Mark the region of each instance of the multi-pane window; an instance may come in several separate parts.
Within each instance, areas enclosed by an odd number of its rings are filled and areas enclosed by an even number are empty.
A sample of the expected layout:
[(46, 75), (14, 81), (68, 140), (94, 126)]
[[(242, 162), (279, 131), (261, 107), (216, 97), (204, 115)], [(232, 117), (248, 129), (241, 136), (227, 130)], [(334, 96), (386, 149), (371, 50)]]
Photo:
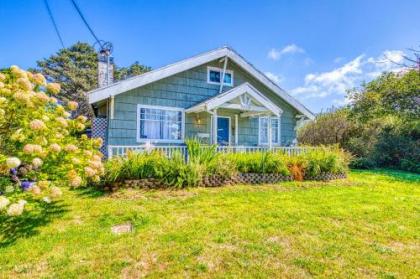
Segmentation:
[[(208, 67), (208, 81), (209, 83), (220, 84), (222, 75), (223, 75), (223, 69), (216, 68), (212, 67)], [(233, 72), (229, 70), (226, 70), (225, 72), (224, 81), (224, 85), (233, 86)]]
[(177, 141), (182, 140), (182, 136), (183, 114), (182, 110), (176, 109), (167, 109), (157, 108), (143, 107), (139, 106), (139, 140), (146, 140), (148, 139), (153, 140), (158, 140)]
[[(269, 137), (269, 132), (268, 128), (269, 118), (267, 117), (260, 117), (259, 120), (259, 144), (265, 145), (269, 143), (268, 141)], [(271, 118), (271, 122), (272, 132), (271, 136), (273, 145), (274, 144), (280, 144), (280, 119), (278, 118)]]

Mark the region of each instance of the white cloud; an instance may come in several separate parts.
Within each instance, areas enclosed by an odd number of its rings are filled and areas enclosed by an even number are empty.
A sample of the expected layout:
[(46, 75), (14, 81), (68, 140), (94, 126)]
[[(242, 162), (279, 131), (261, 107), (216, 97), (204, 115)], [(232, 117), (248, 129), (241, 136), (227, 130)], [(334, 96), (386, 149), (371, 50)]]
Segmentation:
[(271, 80), (277, 84), (281, 84), (280, 83), (283, 79), (284, 78), (279, 75), (277, 75), (271, 72), (265, 72), (265, 75)]
[(267, 57), (270, 59), (274, 60), (278, 60), (284, 55), (289, 54), (300, 53), (304, 53), (305, 51), (304, 49), (300, 47), (295, 44), (290, 44), (281, 49), (277, 49), (273, 48), (268, 52)]
[(337, 57), (332, 61), (335, 63), (339, 63), (343, 61), (344, 59), (344, 57)]
[(311, 73), (306, 75), (304, 81), (304, 85), (291, 90), (291, 93), (301, 99), (308, 99), (319, 98), (324, 99), (328, 97), (332, 104), (340, 105), (347, 104), (349, 100), (345, 98), (346, 94), (346, 90), (359, 86), (364, 81), (369, 81), (375, 78), (385, 71), (400, 71), (401, 67), (396, 64), (402, 62), (404, 53), (402, 51), (394, 50), (391, 51), (387, 50), (382, 53), (379, 57), (367, 57), (362, 54), (352, 60), (337, 68), (330, 71), (319, 73)]

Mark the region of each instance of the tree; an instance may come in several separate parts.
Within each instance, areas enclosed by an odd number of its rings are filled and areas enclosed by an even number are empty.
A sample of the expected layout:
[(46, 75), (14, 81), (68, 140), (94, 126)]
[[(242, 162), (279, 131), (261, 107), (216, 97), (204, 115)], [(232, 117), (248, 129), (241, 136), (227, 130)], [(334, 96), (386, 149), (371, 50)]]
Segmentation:
[[(84, 135), (80, 136), (80, 132), (84, 130), (87, 119), (83, 115), (71, 120), (69, 111), (75, 111), (79, 104), (71, 100), (62, 105), (58, 103), (56, 97), (60, 90), (60, 85), (56, 83), (47, 83), (45, 77), (39, 73), (35, 74), (21, 70), (17, 66), (13, 66), (0, 74), (0, 180), (0, 211), (7, 210), (8, 215), (15, 216), (21, 214), (26, 204), (24, 200), (10, 204), (10, 200), (19, 198), (19, 189), (31, 190), (35, 197), (43, 198), (47, 203), (49, 198), (57, 197), (61, 192), (57, 186), (64, 185), (76, 187), (91, 181), (99, 181), (104, 169), (101, 161), (102, 155), (98, 149), (102, 144), (102, 139), (91, 139)], [(15, 183), (3, 185), (9, 179)]]
[[(86, 92), (97, 88), (97, 55), (93, 47), (86, 43), (79, 42), (68, 48), (64, 48), (48, 58), (37, 61), (38, 68), (34, 70), (43, 73), (49, 82), (59, 83), (62, 89), (59, 98), (65, 101), (72, 100), (80, 104), (76, 114), (80, 114), (88, 116), (89, 118), (93, 116), (93, 112), (88, 102)], [(131, 66), (119, 68), (115, 65), (114, 76), (114, 81), (122, 80), (132, 76), (141, 74), (145, 72), (150, 71), (150, 67), (144, 66), (135, 61)]]
[(351, 166), (360, 168), (381, 167), (397, 168), (416, 172), (420, 172), (420, 73), (415, 69), (407, 69), (397, 73), (385, 73), (371, 82), (362, 84), (360, 88), (352, 89), (348, 92), (351, 102), (348, 107), (338, 110), (318, 115), (314, 121), (307, 124), (298, 130), (298, 139), (301, 143), (314, 145), (329, 144), (338, 144), (356, 157)]
[(385, 73), (376, 79), (368, 83), (362, 85), (361, 89), (353, 89), (349, 91), (349, 97), (351, 101), (352, 108), (351, 113), (353, 117), (365, 122), (371, 119), (378, 118), (389, 115), (394, 115), (409, 119), (420, 119), (420, 74), (415, 70), (409, 70), (398, 73)]
[(319, 114), (314, 121), (308, 123), (298, 130), (298, 142), (310, 145), (322, 145), (339, 144), (342, 148), (346, 145), (350, 137), (354, 132), (355, 126), (347, 117), (349, 113), (347, 109), (339, 109)]
[(147, 66), (143, 65), (142, 65), (137, 61), (128, 67), (123, 67), (117, 68), (116, 73), (115, 71), (114, 76), (115, 80), (122, 80), (138, 75), (142, 74), (151, 70), (151, 68)]
[(57, 54), (50, 56), (49, 58), (37, 61), (38, 68), (37, 70), (44, 74), (48, 81), (59, 83), (61, 87), (60, 99), (76, 101), (80, 104), (77, 113), (90, 117), (94, 114), (88, 103), (86, 92), (87, 92), (97, 87), (97, 55), (93, 47), (86, 43), (79, 42), (68, 48), (64, 48), (58, 51)]

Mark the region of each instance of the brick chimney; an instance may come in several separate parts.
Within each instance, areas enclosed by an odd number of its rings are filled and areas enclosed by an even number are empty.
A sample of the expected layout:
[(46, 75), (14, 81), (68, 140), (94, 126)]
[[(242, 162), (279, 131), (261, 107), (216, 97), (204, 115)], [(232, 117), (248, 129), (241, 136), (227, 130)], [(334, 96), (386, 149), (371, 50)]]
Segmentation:
[(100, 52), (98, 55), (98, 86), (99, 88), (107, 86), (113, 83), (114, 75), (114, 68), (113, 57), (112, 57), (108, 54), (104, 52)]

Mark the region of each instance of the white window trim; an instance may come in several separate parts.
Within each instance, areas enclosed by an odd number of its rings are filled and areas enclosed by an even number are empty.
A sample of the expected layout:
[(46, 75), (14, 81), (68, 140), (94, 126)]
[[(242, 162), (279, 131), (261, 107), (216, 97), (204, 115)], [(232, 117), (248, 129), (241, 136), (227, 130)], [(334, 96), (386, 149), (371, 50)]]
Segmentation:
[[(210, 81), (210, 71), (216, 71), (220, 72), (220, 78), (222, 78), (223, 69), (221, 68), (209, 66), (207, 68), (207, 83), (210, 84), (220, 85), (221, 82), (216, 82)], [(223, 83), (224, 87), (225, 86), (233, 87), (234, 83), (234, 72), (231, 70), (226, 70), (225, 73), (231, 74), (231, 84), (227, 83)]]
[[(258, 145), (264, 146), (268, 146), (269, 144), (269, 142), (265, 143), (262, 143), (261, 140), (261, 123), (262, 119), (267, 119), (269, 118), (278, 120), (278, 129), (277, 133), (279, 141), (278, 143), (272, 142), (272, 145), (276, 145), (277, 146), (281, 145), (281, 117), (273, 117), (263, 116), (258, 118)], [(274, 132), (273, 130), (272, 132)]]
[[(139, 143), (143, 143), (147, 142), (156, 143), (184, 143), (185, 129), (185, 111), (183, 108), (175, 107), (159, 106), (149, 105), (137, 104), (137, 114), (136, 118), (137, 126), (136, 135), (138, 144)], [(141, 108), (150, 109), (154, 109), (167, 110), (181, 112), (181, 139), (177, 140), (161, 139), (146, 139), (140, 138), (140, 112)]]
[(228, 135), (228, 146), (231, 146), (231, 138), (232, 138), (231, 134), (232, 128), (231, 117), (229, 116), (222, 116), (218, 115), (217, 118), (227, 118), (229, 121), (229, 125), (228, 130), (229, 128)]

